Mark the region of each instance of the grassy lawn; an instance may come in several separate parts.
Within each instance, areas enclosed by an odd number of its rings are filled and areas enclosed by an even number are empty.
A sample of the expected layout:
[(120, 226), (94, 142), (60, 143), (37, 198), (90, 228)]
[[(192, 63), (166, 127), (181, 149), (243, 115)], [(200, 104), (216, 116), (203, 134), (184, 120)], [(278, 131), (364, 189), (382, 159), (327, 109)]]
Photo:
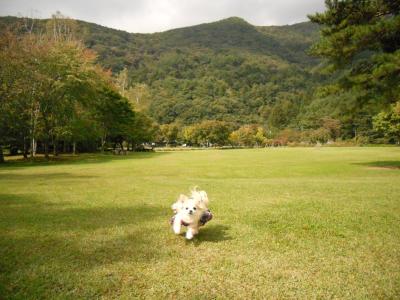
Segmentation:
[[(400, 148), (388, 148), (302, 148), (190, 151), (155, 153), (139, 153), (124, 157), (93, 155), (84, 155), (76, 159), (45, 163), (10, 162), (0, 168), (0, 294), (0, 298), (123, 298), (187, 298), (192, 299), (231, 298), (400, 298)], [(204, 227), (193, 241), (186, 241), (183, 236), (175, 236), (169, 227), (170, 207), (180, 193), (184, 193), (196, 185), (207, 191), (214, 219)]]

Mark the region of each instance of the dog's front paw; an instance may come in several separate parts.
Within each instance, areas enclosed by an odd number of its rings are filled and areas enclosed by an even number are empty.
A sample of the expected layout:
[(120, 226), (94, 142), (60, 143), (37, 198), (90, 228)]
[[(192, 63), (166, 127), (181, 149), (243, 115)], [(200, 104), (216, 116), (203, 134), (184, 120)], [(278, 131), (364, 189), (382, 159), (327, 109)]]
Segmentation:
[(173, 228), (174, 233), (177, 235), (181, 234), (180, 233), (180, 229), (178, 228)]
[(190, 227), (186, 233), (186, 239), (190, 240), (194, 237), (194, 233), (192, 229)]
[(179, 223), (175, 222), (173, 225), (173, 230), (175, 234), (179, 235), (181, 231), (181, 227)]

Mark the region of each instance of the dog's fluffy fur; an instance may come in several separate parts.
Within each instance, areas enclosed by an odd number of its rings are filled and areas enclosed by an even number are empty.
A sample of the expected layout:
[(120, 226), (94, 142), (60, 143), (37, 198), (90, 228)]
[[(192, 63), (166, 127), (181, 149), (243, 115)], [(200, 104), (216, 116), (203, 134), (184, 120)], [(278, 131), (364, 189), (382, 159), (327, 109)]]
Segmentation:
[(199, 231), (200, 223), (200, 219), (203, 213), (208, 210), (208, 202), (209, 202), (207, 194), (205, 191), (192, 190), (190, 197), (185, 195), (181, 194), (176, 202), (171, 207), (176, 214), (173, 223), (173, 230), (175, 234), (180, 234), (183, 225), (187, 225), (186, 238), (191, 240)]

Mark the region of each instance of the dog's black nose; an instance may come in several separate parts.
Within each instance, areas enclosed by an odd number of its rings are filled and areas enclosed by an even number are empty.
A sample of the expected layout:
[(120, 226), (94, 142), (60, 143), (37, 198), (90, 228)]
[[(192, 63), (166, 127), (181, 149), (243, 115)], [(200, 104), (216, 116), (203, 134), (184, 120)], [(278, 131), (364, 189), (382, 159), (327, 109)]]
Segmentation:
[(193, 214), (193, 211), (191, 210), (189, 210), (189, 214)]

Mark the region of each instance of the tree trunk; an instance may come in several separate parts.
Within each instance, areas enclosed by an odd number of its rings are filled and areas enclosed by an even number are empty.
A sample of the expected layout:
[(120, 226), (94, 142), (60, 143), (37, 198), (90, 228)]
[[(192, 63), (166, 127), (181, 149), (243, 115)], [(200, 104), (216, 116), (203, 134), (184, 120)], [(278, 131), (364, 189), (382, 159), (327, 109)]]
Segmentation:
[[(31, 121), (30, 136), (31, 140), (30, 144), (31, 148), (31, 160), (36, 155), (37, 143), (35, 139), (37, 121), (39, 116), (40, 106), (39, 102), (32, 101), (31, 114)], [(35, 85), (33, 85), (32, 96), (32, 98), (35, 92)]]
[(36, 139), (32, 137), (31, 142), (31, 158), (33, 158), (36, 154), (36, 148), (37, 144), (35, 140)]
[(0, 146), (0, 163), (4, 163), (5, 162), (4, 158), (3, 149), (1, 145)]
[(46, 139), (44, 142), (44, 149), (45, 159), (49, 159), (49, 141)]
[(73, 155), (76, 155), (76, 143), (77, 142), (73, 141)]
[(104, 152), (105, 141), (106, 143), (105, 138), (103, 135), (101, 138), (101, 152), (104, 153)]
[(63, 153), (66, 153), (67, 151), (67, 146), (66, 148), (67, 144), (65, 140), (63, 142)]
[(30, 157), (33, 158), (34, 156), (34, 138), (32, 137), (30, 141)]
[(34, 138), (33, 143), (33, 148), (34, 146), (33, 151), (33, 155), (36, 156), (37, 148), (37, 142)]
[[(28, 157), (28, 151), (29, 153), (28, 148), (28, 147), (26, 139), (24, 137), (23, 144), (23, 155), (24, 159), (27, 159)], [(29, 140), (28, 141), (29, 143)]]
[(57, 141), (53, 141), (53, 155), (56, 156), (58, 155), (57, 146)]

